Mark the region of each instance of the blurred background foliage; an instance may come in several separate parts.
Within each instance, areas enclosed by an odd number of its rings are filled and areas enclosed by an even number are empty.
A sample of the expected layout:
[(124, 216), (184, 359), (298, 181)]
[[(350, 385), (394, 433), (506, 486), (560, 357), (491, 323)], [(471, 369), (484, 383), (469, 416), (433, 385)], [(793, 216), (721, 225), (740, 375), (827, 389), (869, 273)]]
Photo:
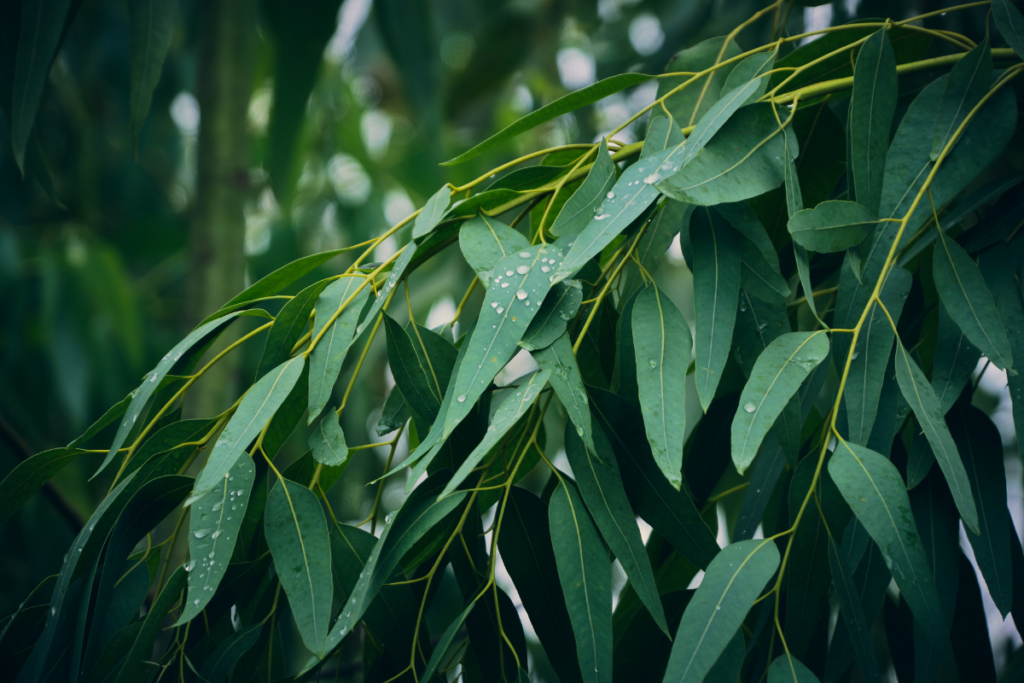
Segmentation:
[[(659, 74), (675, 52), (733, 28), (763, 5), (755, 0), (233, 0), (180, 0), (171, 4), (177, 18), (168, 54), (135, 149), (131, 132), (130, 89), (131, 24), (127, 0), (71, 0), (62, 44), (52, 65), (31, 134), (49, 168), (19, 171), (9, 137), (10, 86), (20, 24), (18, 3), (1, 3), (0, 33), (0, 300), (0, 470), (4, 474), (30, 454), (67, 443), (139, 383), (139, 378), (200, 319), (248, 283), (303, 255), (363, 242), (410, 214), (445, 182), (464, 183), (517, 156), (554, 145), (595, 140), (655, 98), (656, 80), (559, 118), (455, 168), (439, 165), (527, 113), (574, 89), (625, 70)], [(7, 614), (42, 577), (53, 572), (72, 537), (110, 483), (102, 477), (89, 481), (101, 455), (81, 457), (0, 531), (0, 614)], [(410, 289), (416, 318), (431, 327), (449, 322), (473, 274), (453, 248), (415, 273)], [(786, 24), (789, 33), (875, 16), (905, 17), (942, 8), (936, 0), (841, 0), (818, 7), (793, 7)], [(375, 426), (390, 385), (382, 335), (370, 350), (368, 380), (357, 384), (341, 419), (350, 445), (379, 441)], [(387, 451), (356, 458), (330, 496), (343, 521), (365, 517), (374, 493), (362, 484), (380, 474)], [(235, 378), (253, 378), (262, 349), (259, 343), (245, 346), (228, 373), (198, 384), (219, 411), (236, 399)], [(688, 270), (677, 250), (658, 276), (692, 320)], [(984, 35), (985, 9), (930, 19), (929, 27)], [(989, 412), (999, 412), (1003, 379), (981, 386)], [(286, 464), (307, 450), (300, 429), (277, 457)], [(404, 230), (378, 247), (377, 259), (386, 258), (408, 238)], [(400, 505), (404, 481), (385, 488), (384, 509)], [(618, 136), (626, 144), (643, 138), (643, 118)], [(309, 276), (307, 282), (342, 270), (343, 255)], [(767, 41), (754, 27), (738, 38), (745, 49)]]

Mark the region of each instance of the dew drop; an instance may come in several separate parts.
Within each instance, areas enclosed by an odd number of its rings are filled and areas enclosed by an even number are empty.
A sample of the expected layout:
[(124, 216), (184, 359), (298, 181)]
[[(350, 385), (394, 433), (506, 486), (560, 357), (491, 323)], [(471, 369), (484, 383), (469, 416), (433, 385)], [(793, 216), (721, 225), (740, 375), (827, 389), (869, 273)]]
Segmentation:
[(859, 352), (854, 352), (854, 353), (852, 356), (851, 360), (857, 360), (857, 359), (859, 356)]
[(547, 273), (551, 270), (550, 269), (549, 267), (545, 265), (546, 266), (541, 266), (541, 270), (543, 273)]
[(501, 288), (506, 288), (510, 286), (510, 284), (509, 282), (505, 282), (501, 284)]
[(492, 302), (491, 305), (492, 308), (497, 308), (498, 304), (496, 301), (494, 302)]
[(496, 311), (498, 314), (502, 314), (503, 313), (505, 309), (504, 308), (499, 306), (496, 310)]
[(52, 607), (51, 610), (51, 615), (55, 615), (56, 613), (56, 607)]
[(211, 511), (215, 512), (219, 510), (223, 507), (223, 501), (218, 501), (217, 503), (212, 506)]
[(741, 302), (739, 308), (739, 309), (742, 313), (747, 311), (747, 306), (745, 302)]
[(748, 413), (752, 413), (756, 410), (756, 406), (753, 402), (749, 402), (744, 405), (744, 410)]
[(527, 251), (522, 251), (518, 254), (520, 258), (530, 258), (531, 254)]
[(610, 217), (610, 215), (608, 214), (602, 214), (595, 216), (594, 220), (601, 221), (606, 219)]
[(200, 600), (199, 599), (195, 599), (194, 601), (194, 605), (198, 606), (200, 604)]
[(222, 532), (221, 530), (217, 530), (212, 534), (211, 538), (215, 540), (220, 536)]
[(194, 532), (194, 536), (198, 539), (204, 538), (211, 533), (211, 529), (201, 529)]
[(457, 401), (460, 403), (464, 403), (466, 399), (466, 394), (462, 394), (458, 396)]
[(609, 191), (606, 196), (607, 199), (613, 199), (615, 198), (615, 194), (613, 191)]
[(528, 295), (528, 293), (524, 290), (526, 289), (519, 289), (516, 293), (516, 298), (519, 300), (525, 300)]
[(530, 268), (529, 267), (525, 265), (520, 265), (522, 266), (517, 267), (516, 272), (520, 275), (524, 275), (528, 273), (529, 273)]
[(656, 172), (651, 174), (644, 178), (644, 183), (650, 185), (660, 181), (662, 177)]
[(653, 359), (649, 359), (648, 364), (649, 362), (649, 365), (652, 369), (657, 367), (657, 362)]

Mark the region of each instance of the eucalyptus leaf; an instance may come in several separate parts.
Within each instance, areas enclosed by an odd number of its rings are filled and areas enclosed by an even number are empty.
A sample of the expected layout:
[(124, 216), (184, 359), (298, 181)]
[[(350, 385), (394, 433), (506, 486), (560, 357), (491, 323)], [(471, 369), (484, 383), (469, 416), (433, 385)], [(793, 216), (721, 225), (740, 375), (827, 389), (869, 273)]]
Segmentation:
[[(329, 400), (348, 351), (356, 336), (356, 328), (371, 300), (371, 288), (363, 286), (366, 280), (355, 275), (341, 278), (330, 284), (321, 292), (315, 306), (316, 312), (312, 332), (313, 340), (321, 335), (320, 340), (314, 347), (309, 360), (309, 386), (308, 423), (312, 424), (320, 414)], [(341, 309), (340, 314), (331, 322), (331, 318)], [(329, 322), (331, 326), (323, 333)]]
[(132, 0), (128, 5), (129, 21), (131, 34), (131, 54), (129, 74), (130, 88), (130, 123), (132, 142), (137, 152), (139, 136), (149, 110), (154, 91), (160, 79), (161, 70), (173, 37), (178, 4), (173, 0), (162, 2), (147, 2), (143, 0)]
[(429, 198), (415, 219), (413, 230), (413, 239), (419, 241), (433, 231), (443, 217), (451, 199), (451, 191), (446, 184), (440, 188), (434, 195)]
[(1010, 0), (993, 0), (992, 10), (996, 25), (1003, 37), (1018, 56), (1024, 58), (1024, 15), (1011, 4)]
[(550, 372), (548, 380), (563, 406), (578, 435), (583, 439), (589, 449), (594, 449), (588, 396), (567, 333), (563, 335), (550, 345), (536, 352), (533, 357), (541, 369)]
[(308, 440), (309, 447), (312, 452), (312, 456), (315, 461), (327, 467), (339, 467), (347, 464), (351, 454), (347, 446), (346, 440), (337, 415), (329, 412), (320, 422)]
[(877, 213), (880, 203), (891, 126), (897, 103), (898, 83), (895, 57), (886, 27), (872, 34), (858, 51), (853, 80), (853, 89), (850, 106), (850, 141), (852, 178), (857, 198), (868, 214)]
[(806, 209), (795, 214), (789, 218), (788, 229), (795, 242), (809, 250), (817, 252), (837, 252), (856, 246), (864, 240), (877, 223), (877, 218), (865, 207), (855, 202), (835, 200), (823, 202), (812, 209)]
[(543, 304), (520, 341), (519, 346), (530, 351), (536, 351), (550, 345), (564, 333), (570, 321), (574, 320), (583, 298), (582, 286), (579, 281), (563, 282), (557, 284), (549, 295), (545, 297)]
[(586, 178), (580, 188), (570, 197), (550, 228), (550, 233), (558, 238), (578, 233), (587, 227), (606, 198), (607, 193), (611, 191), (618, 178), (617, 169), (608, 152), (606, 139), (601, 139), (594, 162)]
[(486, 287), (491, 286), (494, 266), (500, 261), (515, 252), (529, 247), (530, 243), (522, 234), (503, 223), (488, 216), (475, 216), (465, 222), (459, 230), (459, 245), (464, 257), (477, 274), (482, 284)]
[(951, 141), (955, 144), (960, 140), (953, 140), (953, 135), (972, 109), (978, 104), (988, 91), (992, 78), (992, 57), (987, 34), (985, 39), (954, 65), (946, 82), (945, 89), (938, 108), (932, 133), (931, 159), (936, 161)]

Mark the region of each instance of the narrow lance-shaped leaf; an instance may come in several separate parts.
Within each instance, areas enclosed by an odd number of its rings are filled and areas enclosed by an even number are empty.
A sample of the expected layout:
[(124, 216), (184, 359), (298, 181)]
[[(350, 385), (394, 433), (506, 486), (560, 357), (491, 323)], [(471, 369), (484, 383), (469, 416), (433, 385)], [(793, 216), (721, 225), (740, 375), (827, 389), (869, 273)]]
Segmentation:
[(777, 161), (788, 153), (792, 159), (798, 155), (798, 143), (791, 127), (780, 129), (770, 104), (754, 104), (742, 108), (733, 115), (703, 148), (701, 153), (675, 173), (668, 169), (661, 174), (663, 180), (656, 180), (658, 190), (672, 198), (700, 205), (712, 205), (721, 203), (742, 201), (779, 187), (784, 181), (783, 171)]
[(566, 455), (573, 469), (580, 492), (603, 537), (614, 554), (619, 560), (632, 586), (660, 629), (668, 636), (668, 627), (648, 556), (644, 551), (643, 542), (626, 494), (613, 450), (603, 431), (598, 425), (594, 425), (595, 452), (589, 451), (573, 427), (567, 425), (565, 436)]
[(327, 279), (307, 287), (286, 302), (277, 315), (267, 336), (263, 353), (257, 369), (256, 380), (262, 378), (266, 373), (288, 360), (292, 354), (292, 350), (309, 326), (309, 319), (321, 293), (328, 284)]
[[(933, 362), (931, 383), (939, 401), (942, 414), (948, 413), (971, 377), (980, 357), (980, 350), (974, 346), (948, 313), (944, 305), (940, 301), (938, 305), (937, 341)], [(999, 310), (1004, 322), (1010, 322), (1004, 311)]]
[(685, 137), (676, 123), (665, 116), (652, 119), (641, 150), (640, 159), (645, 158), (668, 148), (677, 146), (684, 142)]
[(541, 369), (551, 371), (548, 380), (566, 411), (579, 436), (583, 438), (588, 448), (594, 449), (588, 398), (568, 334), (564, 334), (552, 344), (534, 353), (533, 357)]
[(432, 654), (423, 671), (419, 676), (422, 680), (431, 680), (441, 665), (442, 661), (460, 632), (466, 620), (476, 605), (475, 599), (467, 605), (448, 626), (441, 635)]
[(807, 249), (818, 252), (838, 252), (860, 244), (872, 230), (877, 223), (877, 218), (865, 207), (855, 202), (835, 200), (823, 202), (812, 209), (806, 209), (798, 212), (791, 217), (788, 224), (788, 230), (796, 242)]
[(786, 455), (774, 431), (766, 434), (760, 446), (750, 474), (749, 484), (745, 490), (733, 532), (732, 541), (737, 542), (753, 538), (759, 526), (787, 462)]
[(228, 679), (235, 665), (257, 642), (263, 627), (263, 623), (255, 623), (233, 633), (219, 643), (217, 647), (205, 661), (199, 673), (201, 680), (211, 683), (222, 683)]
[(582, 286), (579, 281), (562, 282), (557, 284), (545, 298), (543, 304), (520, 341), (519, 346), (530, 351), (541, 349), (551, 344), (564, 333), (570, 321), (574, 319), (583, 299)]
[(896, 349), (896, 362), (897, 378), (901, 391), (914, 413), (929, 443), (949, 486), (965, 526), (975, 534), (979, 533), (978, 517), (969, 482), (964, 466), (944, 419), (938, 399), (923, 373), (898, 339)]
[(692, 265), (695, 320), (694, 350), (695, 354), (695, 376), (698, 395), (705, 413), (712, 402), (727, 361), (732, 342), (738, 304), (740, 281), (740, 255), (734, 240), (732, 230), (718, 213), (702, 207), (695, 210), (690, 226), (693, 261)]
[(368, 313), (360, 317), (361, 322), (356, 329), (356, 334), (361, 334), (367, 326), (373, 323), (394, 289), (405, 276), (405, 272), (416, 253), (411, 244), (403, 248), (404, 250), (394, 263), (390, 274), (378, 292)]
[[(1012, 286), (1005, 288), (999, 298), (998, 309), (1009, 332), (1009, 338), (1012, 344), (1012, 349), (1020, 357), (1024, 357), (1024, 299), (1020, 286), (1016, 284)], [(1018, 373), (1007, 377), (1012, 404), (1012, 412), (1015, 429), (1018, 434), (1024, 434), (1024, 374)], [(1018, 452), (1024, 454), (1024, 439), (1018, 439)]]
[(892, 120), (895, 112), (898, 92), (898, 81), (895, 58), (886, 28), (882, 28), (870, 36), (859, 51), (854, 71), (852, 95), (850, 105), (850, 164), (853, 174), (852, 180), (858, 202), (864, 206), (868, 213), (877, 213), (879, 208)]
[(115, 683), (129, 683), (145, 678), (144, 672), (153, 649), (153, 645), (162, 628), (165, 618), (181, 595), (186, 581), (186, 574), (183, 567), (179, 566), (171, 575), (150, 608), (144, 620), (143, 625), (125, 657), (123, 666), (116, 676)]
[(903, 597), (907, 601), (917, 620), (925, 629), (928, 640), (937, 647), (948, 647), (948, 636), (935, 585), (913, 517), (904, 483), (896, 467), (885, 457), (855, 444), (841, 441), (827, 466), (838, 488), (858, 519), (878, 545)]
[(988, 35), (952, 67), (939, 106), (932, 132), (932, 145), (930, 158), (934, 161), (938, 159), (943, 150), (952, 139), (954, 134), (970, 112), (981, 100), (988, 91), (992, 77), (992, 57)]
[(870, 624), (865, 615), (861, 597), (858, 593), (853, 574), (848, 565), (844, 555), (838, 547), (834, 537), (829, 536), (828, 541), (829, 562), (836, 595), (839, 601), (841, 614), (847, 629), (847, 634), (856, 654), (861, 670), (870, 683), (881, 683), (881, 676), (874, 650), (869, 637)]
[(316, 339), (343, 303), (348, 303), (317, 343), (310, 355), (308, 425), (314, 422), (328, 402), (339, 375), (348, 350), (355, 339), (356, 328), (371, 297), (371, 289), (367, 286), (357, 293), (358, 288), (366, 282), (363, 277), (347, 276), (339, 279), (327, 286), (320, 295), (315, 306), (316, 314), (312, 331), (312, 339)]
[(1009, 371), (1013, 363), (1013, 359), (1009, 341), (994, 300), (977, 265), (957, 242), (941, 235), (933, 253), (933, 269), (935, 285), (941, 300), (950, 316), (964, 332), (974, 345), (999, 368)]
[(694, 127), (684, 146), (681, 164), (684, 167), (699, 154), (713, 137), (737, 111), (753, 97), (758, 90), (763, 91), (766, 85), (766, 79), (757, 79), (748, 82), (730, 91), (724, 93), (718, 101), (701, 117)]
[[(799, 212), (804, 209), (804, 204), (801, 185), (796, 166), (788, 151), (788, 137), (783, 159), (784, 181), (784, 187), (786, 199), (787, 215), (790, 220)], [(793, 245), (794, 258), (800, 282), (804, 292), (804, 299), (811, 313), (823, 328), (829, 328), (818, 314), (810, 272), (810, 258), (806, 248), (794, 240)]]
[(234, 465), (215, 490), (214, 494), (206, 496), (194, 503), (191, 510), (188, 538), (190, 559), (185, 565), (188, 576), (187, 599), (177, 625), (187, 623), (201, 612), (215, 595), (219, 585), (227, 570), (236, 544), (255, 478), (255, 466), (250, 458), (242, 458)]
[(767, 75), (773, 67), (778, 54), (778, 47), (772, 50), (757, 53), (739, 62), (729, 74), (721, 91), (723, 96), (732, 91), (756, 80), (758, 85), (747, 97), (743, 104), (748, 104), (760, 98), (767, 89), (769, 82)]
[(419, 241), (433, 231), (444, 215), (451, 198), (451, 191), (448, 186), (444, 184), (434, 195), (429, 198), (415, 219), (413, 231), (413, 239)]
[(304, 487), (281, 477), (268, 496), (264, 527), (267, 542), (282, 586), (287, 594), (290, 608), (303, 641), (310, 651), (323, 656), (328, 633), (333, 587), (331, 568), (331, 553), (326, 519), (316, 494)]
[(513, 427), (533, 406), (551, 375), (551, 370), (541, 370), (530, 377), (528, 381), (518, 386), (514, 394), (510, 393), (498, 408), (482, 440), (467, 457), (446, 486), (440, 495), (445, 496), (453, 492), (479, 463), (508, 433)]
[(655, 286), (650, 286), (638, 296), (632, 311), (632, 328), (639, 396), (646, 431), (655, 461), (673, 487), (679, 489), (682, 482), (682, 450), (685, 431), (685, 386), (692, 345), (689, 327), (674, 303)]
[(10, 471), (0, 484), (0, 524), (9, 520), (23, 504), (44, 486), (49, 480), (66, 466), (77, 459), (85, 451), (71, 448), (56, 448), (39, 453), (21, 462)]
[(177, 2), (173, 0), (154, 2), (150, 0), (131, 0), (128, 4), (131, 52), (129, 77), (130, 89), (130, 124), (133, 147), (137, 150), (139, 135), (151, 104), (153, 93), (160, 79), (163, 64), (173, 36), (177, 11)]
[[(666, 198), (647, 226), (633, 255), (633, 259), (651, 273), (655, 272), (676, 237), (685, 224), (689, 222), (694, 206)], [(628, 301), (636, 291), (645, 285), (640, 269), (629, 263), (626, 267), (626, 283), (622, 290), (621, 301)]]
[(1010, 612), (1013, 598), (1012, 569), (1008, 532), (1012, 527), (1007, 506), (1006, 476), (1003, 463), (1001, 438), (990, 418), (975, 407), (958, 402), (950, 414), (951, 432), (963, 460), (977, 507), (980, 535), (971, 534), (967, 535), (993, 601), (1004, 618)]
[(805, 665), (790, 654), (782, 654), (773, 661), (768, 671), (768, 683), (819, 683), (817, 676)]
[(740, 404), (732, 423), (732, 457), (737, 470), (742, 473), (752, 461), (765, 435), (775, 422), (809, 373), (829, 354), (828, 338), (820, 332), (796, 332), (785, 334), (773, 341), (758, 358), (741, 395)]
[(552, 544), (562, 590), (575, 637), (577, 655), (583, 679), (586, 683), (609, 683), (612, 679), (612, 634), (611, 573), (610, 562), (598, 532), (579, 495), (570, 484), (562, 483), (556, 488), (551, 497), (548, 517)]
[(388, 362), (397, 385), (401, 390), (414, 414), (429, 425), (437, 418), (444, 392), (434, 369), (428, 361), (429, 357), (416, 352), (417, 340), (413, 339), (413, 333), (408, 332), (385, 313), (383, 317), (387, 333)]
[(498, 262), (516, 252), (530, 246), (529, 240), (520, 233), (509, 226), (489, 216), (481, 215), (472, 217), (463, 224), (459, 230), (459, 245), (463, 256), (476, 273), (484, 287), (488, 288), (492, 283), (494, 267)]
[(551, 286), (551, 274), (561, 263), (561, 252), (554, 246), (537, 245), (513, 254), (499, 262), (495, 268), (495, 275), (484, 299), (480, 323), (470, 339), (463, 359), (458, 366), (457, 375), (449, 384), (448, 391), (455, 397), (445, 415), (443, 438), (447, 437), (472, 409), (477, 400), (491, 383), (496, 374), (516, 353), (519, 342), (539, 309)]
[[(687, 75), (664, 77), (658, 80), (657, 98), (666, 97), (665, 107), (655, 107), (651, 113), (651, 117), (664, 116), (666, 110), (679, 126), (693, 126), (709, 108), (715, 104), (732, 70), (736, 67), (736, 63), (726, 63), (707, 75), (690, 82), (693, 76)], [(742, 51), (733, 40), (720, 36), (703, 41), (694, 46), (678, 52), (666, 66), (665, 73), (681, 73), (694, 74), (704, 71), (721, 62), (739, 56)], [(688, 86), (670, 95), (671, 91), (688, 82)]]
[(580, 188), (570, 197), (550, 228), (550, 233), (558, 237), (570, 235), (581, 232), (591, 221), (595, 215), (595, 211), (606, 198), (607, 193), (611, 191), (617, 180), (616, 166), (608, 152), (606, 140), (602, 138), (591, 169)]
[(250, 388), (216, 442), (205, 466), (197, 478), (192, 499), (197, 500), (217, 487), (242, 455), (249, 444), (271, 419), (287, 397), (302, 373), (304, 357), (299, 355), (271, 371)]
[(441, 165), (455, 165), (469, 160), (499, 145), (503, 142), (557, 117), (598, 101), (610, 95), (649, 80), (652, 76), (636, 73), (627, 73), (613, 76), (566, 95), (521, 118), (489, 138), (460, 155)]
[(755, 600), (779, 566), (780, 556), (773, 540), (747, 540), (727, 546), (710, 564), (701, 583), (686, 609), (674, 640), (670, 658), (664, 679), (664, 683), (686, 683), (702, 681), (738, 630)]
[(996, 25), (1000, 33), (1017, 55), (1024, 60), (1024, 15), (1011, 4), (1011, 0), (992, 0), (992, 10)]
[(586, 227), (574, 240), (564, 260), (554, 272), (554, 282), (570, 278), (619, 235), (658, 198), (659, 194), (653, 184), (679, 169), (686, 143), (657, 153), (635, 163), (624, 172), (599, 205)]

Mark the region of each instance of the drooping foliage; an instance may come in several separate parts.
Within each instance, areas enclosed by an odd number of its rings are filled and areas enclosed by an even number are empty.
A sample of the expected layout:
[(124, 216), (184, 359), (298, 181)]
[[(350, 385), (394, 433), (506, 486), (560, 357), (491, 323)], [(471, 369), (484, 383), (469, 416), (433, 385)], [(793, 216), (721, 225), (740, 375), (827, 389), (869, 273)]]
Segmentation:
[[(26, 460), (0, 483), (0, 519), (6, 520), (67, 463), (89, 451), (106, 454), (99, 471), (113, 483), (57, 570), (5, 621), (0, 655), (13, 680), (312, 680), (361, 662), (362, 680), (530, 681), (524, 614), (561, 681), (832, 681), (858, 666), (865, 680), (882, 681), (872, 624), (883, 618), (899, 680), (928, 681), (945, 670), (971, 680), (983, 616), (978, 581), (956, 545), (961, 522), (988, 592), (1004, 617), (1024, 600), (1024, 558), (1009, 516), (1001, 440), (990, 418), (973, 404), (971, 374), (980, 359), (1007, 373), (1018, 434), (1024, 427), (1019, 366), (1024, 360), (1024, 239), (1018, 179), (1011, 179), (1000, 155), (1016, 144), (1024, 19), (1012, 2), (995, 0), (989, 34), (971, 37), (924, 28), (919, 19), (879, 19), (791, 37), (772, 25), (773, 42), (745, 51), (736, 32), (683, 50), (669, 64), (649, 105), (646, 139), (626, 145), (611, 131), (593, 144), (547, 149), (485, 187), (490, 174), (458, 187), (443, 186), (417, 211), (356, 251), (325, 253), (285, 265), (213, 312), (81, 439)], [(409, 456), (386, 467), (373, 508), (364, 523), (338, 520), (325, 495), (363, 450), (338, 422), (372, 340), (383, 334), (394, 384), (377, 428), (390, 452), (407, 436)], [(224, 413), (181, 418), (192, 384), (227, 352), (266, 338), (256, 378)], [(450, 324), (430, 330), (411, 315), (418, 267), (434, 258), (463, 258), (477, 275)], [(656, 77), (624, 72), (542, 106), (448, 163), (467, 162), (525, 131)], [(31, 63), (15, 75), (12, 126), (18, 163), (33, 163), (28, 133), (47, 69)], [(132, 72), (132, 136), (137, 138), (168, 38), (165, 26)], [(675, 243), (692, 273), (692, 302), (676, 301), (659, 282), (658, 263)], [(431, 626), (427, 615), (447, 576), (453, 577), (461, 608)], [(263, 323), (200, 366), (205, 351), (229, 327), (254, 316)], [(408, 496), (397, 511), (380, 520), (380, 490), (402, 477)], [(298, 431), (310, 451), (286, 469), (274, 460), (281, 443)], [(296, 291), (293, 284), (329, 259), (351, 257), (336, 275)], [(133, 22), (168, 22), (167, 11), (132, 3)], [(395, 235), (405, 240), (388, 260), (367, 264), (373, 249)], [(67, 13), (67, 2), (33, 2), (26, 17)], [(59, 41), (59, 25), (38, 36), (45, 57)], [(780, 0), (754, 17), (769, 23), (792, 4)], [(516, 485), (533, 471), (548, 478), (537, 491)], [(613, 602), (613, 560), (627, 581)], [(274, 315), (261, 308), (270, 296), (288, 300)], [(352, 370), (343, 399), (334, 395), (344, 368)]]

